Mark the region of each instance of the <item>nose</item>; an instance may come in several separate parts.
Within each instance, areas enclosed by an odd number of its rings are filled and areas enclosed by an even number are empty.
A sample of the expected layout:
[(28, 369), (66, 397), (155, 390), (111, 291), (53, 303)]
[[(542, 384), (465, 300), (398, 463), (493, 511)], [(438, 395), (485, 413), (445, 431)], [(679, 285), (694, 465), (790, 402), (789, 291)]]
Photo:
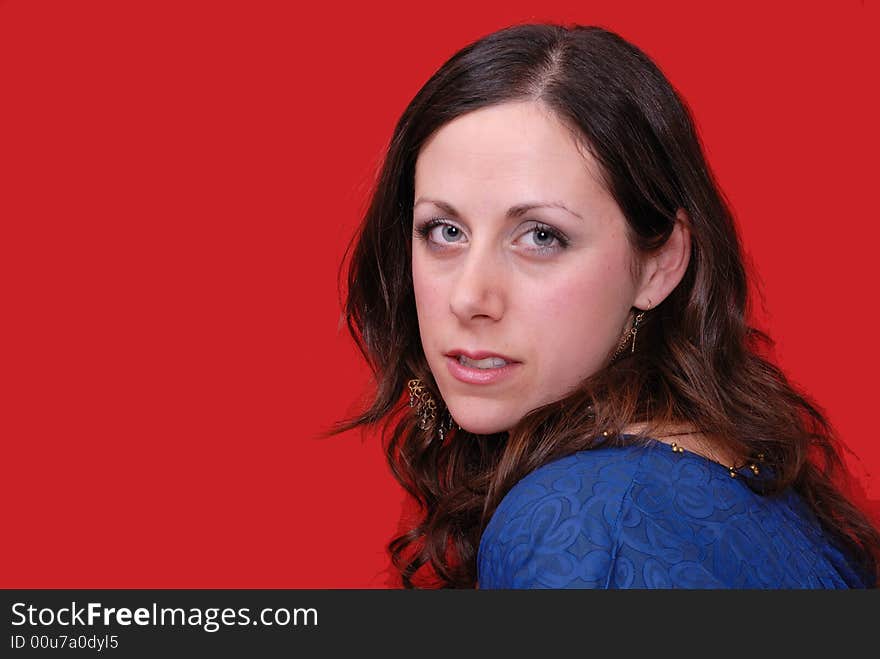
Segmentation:
[(450, 310), (463, 322), (469, 322), (480, 318), (498, 320), (503, 316), (505, 293), (507, 279), (504, 269), (503, 257), (494, 250), (490, 243), (480, 247), (470, 247), (466, 255), (461, 262), (460, 270), (451, 291), (450, 302)]

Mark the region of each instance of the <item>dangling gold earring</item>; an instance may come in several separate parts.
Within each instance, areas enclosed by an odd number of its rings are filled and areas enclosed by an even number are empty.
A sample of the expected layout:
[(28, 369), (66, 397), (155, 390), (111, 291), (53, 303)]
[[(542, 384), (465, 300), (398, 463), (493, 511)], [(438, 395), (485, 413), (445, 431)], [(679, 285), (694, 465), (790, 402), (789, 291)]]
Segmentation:
[(648, 299), (648, 308), (644, 311), (639, 311), (635, 316), (633, 320), (633, 326), (629, 331), (625, 332), (616, 350), (611, 359), (613, 362), (623, 350), (631, 336), (632, 338), (631, 354), (635, 352), (635, 344), (638, 328), (645, 316), (647, 310), (649, 310), (652, 305), (650, 299)]
[(631, 355), (635, 350), (635, 345), (638, 327), (641, 321), (643, 320), (645, 314), (644, 310), (635, 316), (632, 331), (631, 329), (632, 337)]
[(409, 394), (409, 406), (418, 408), (416, 410), (419, 421), (419, 427), (423, 430), (428, 430), (435, 419), (436, 415), (436, 403), (431, 395), (424, 387), (420, 379), (412, 379), (408, 382)]
[[(437, 404), (420, 379), (416, 378), (408, 381), (409, 397), (409, 407), (417, 407), (416, 411), (419, 421), (419, 428), (423, 430), (429, 430), (433, 427), (437, 414)], [(438, 433), (441, 444), (445, 440), (446, 433), (452, 429), (453, 425), (460, 429), (456, 422), (455, 424), (447, 408), (444, 415), (444, 419), (438, 424)]]
[(637, 330), (640, 323), (644, 318), (647, 311), (651, 309), (652, 303), (649, 297), (648, 302), (647, 309), (637, 314), (634, 320), (634, 325), (632, 331), (632, 335), (633, 337), (631, 353), (634, 353), (635, 349), (635, 345)]

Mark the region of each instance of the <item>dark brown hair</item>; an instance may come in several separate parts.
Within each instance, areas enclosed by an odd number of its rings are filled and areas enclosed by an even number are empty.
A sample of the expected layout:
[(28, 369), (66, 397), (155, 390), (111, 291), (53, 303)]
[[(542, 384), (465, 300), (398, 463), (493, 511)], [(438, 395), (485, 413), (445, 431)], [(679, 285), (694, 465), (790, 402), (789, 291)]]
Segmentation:
[[(843, 446), (818, 405), (794, 386), (770, 359), (771, 338), (746, 322), (750, 306), (744, 260), (733, 217), (708, 166), (688, 108), (658, 68), (642, 51), (612, 32), (596, 27), (531, 24), (507, 27), (484, 37), (455, 53), (416, 94), (397, 123), (367, 211), (355, 240), (347, 273), (345, 312), (348, 328), (377, 380), (374, 399), (367, 410), (334, 426), (330, 435), (384, 420), (383, 441), (392, 473), (419, 504), (422, 521), (389, 542), (392, 558), (406, 587), (474, 587), (476, 579), (476, 556), (481, 534), (502, 497), (520, 478), (549, 461), (592, 447), (603, 430), (620, 443), (622, 430), (631, 423), (647, 423), (651, 428), (689, 422), (739, 456), (763, 453), (774, 475), (763, 491), (768, 494), (792, 486), (803, 497), (825, 527), (875, 583), (880, 552), (880, 533), (845, 493), (853, 486), (842, 459)], [(441, 445), (433, 430), (420, 430), (408, 408), (407, 380), (419, 377), (443, 411), (443, 402), (421, 348), (411, 276), (411, 251), (415, 162), (425, 140), (451, 119), (482, 107), (522, 100), (540, 101), (571, 127), (601, 167), (605, 184), (627, 219), (629, 240), (636, 253), (647, 254), (668, 240), (679, 208), (686, 210), (691, 234), (690, 264), (681, 282), (646, 318), (638, 333), (639, 347), (583, 380), (574, 393), (530, 412), (507, 432), (484, 436), (454, 429)]]

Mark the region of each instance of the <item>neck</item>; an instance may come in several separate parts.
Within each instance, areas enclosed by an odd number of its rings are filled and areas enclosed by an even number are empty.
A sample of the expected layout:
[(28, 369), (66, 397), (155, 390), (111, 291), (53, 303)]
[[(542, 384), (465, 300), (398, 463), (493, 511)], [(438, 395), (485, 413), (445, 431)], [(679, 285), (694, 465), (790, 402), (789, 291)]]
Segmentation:
[(647, 423), (636, 423), (627, 425), (622, 431), (623, 434), (642, 434), (667, 444), (675, 443), (685, 449), (726, 466), (737, 465), (744, 463), (743, 456), (737, 454), (724, 446), (721, 441), (700, 431), (692, 424), (687, 423), (663, 425), (655, 427)]

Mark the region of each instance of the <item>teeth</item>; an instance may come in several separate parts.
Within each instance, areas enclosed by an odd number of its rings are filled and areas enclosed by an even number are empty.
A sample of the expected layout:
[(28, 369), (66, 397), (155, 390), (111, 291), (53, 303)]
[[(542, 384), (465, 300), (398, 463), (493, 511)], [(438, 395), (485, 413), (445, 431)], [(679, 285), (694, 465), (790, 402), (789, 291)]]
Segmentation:
[(459, 362), (463, 365), (483, 369), (496, 368), (505, 366), (507, 362), (500, 358), (494, 357), (478, 360), (472, 360), (463, 355), (459, 355), (458, 358)]

